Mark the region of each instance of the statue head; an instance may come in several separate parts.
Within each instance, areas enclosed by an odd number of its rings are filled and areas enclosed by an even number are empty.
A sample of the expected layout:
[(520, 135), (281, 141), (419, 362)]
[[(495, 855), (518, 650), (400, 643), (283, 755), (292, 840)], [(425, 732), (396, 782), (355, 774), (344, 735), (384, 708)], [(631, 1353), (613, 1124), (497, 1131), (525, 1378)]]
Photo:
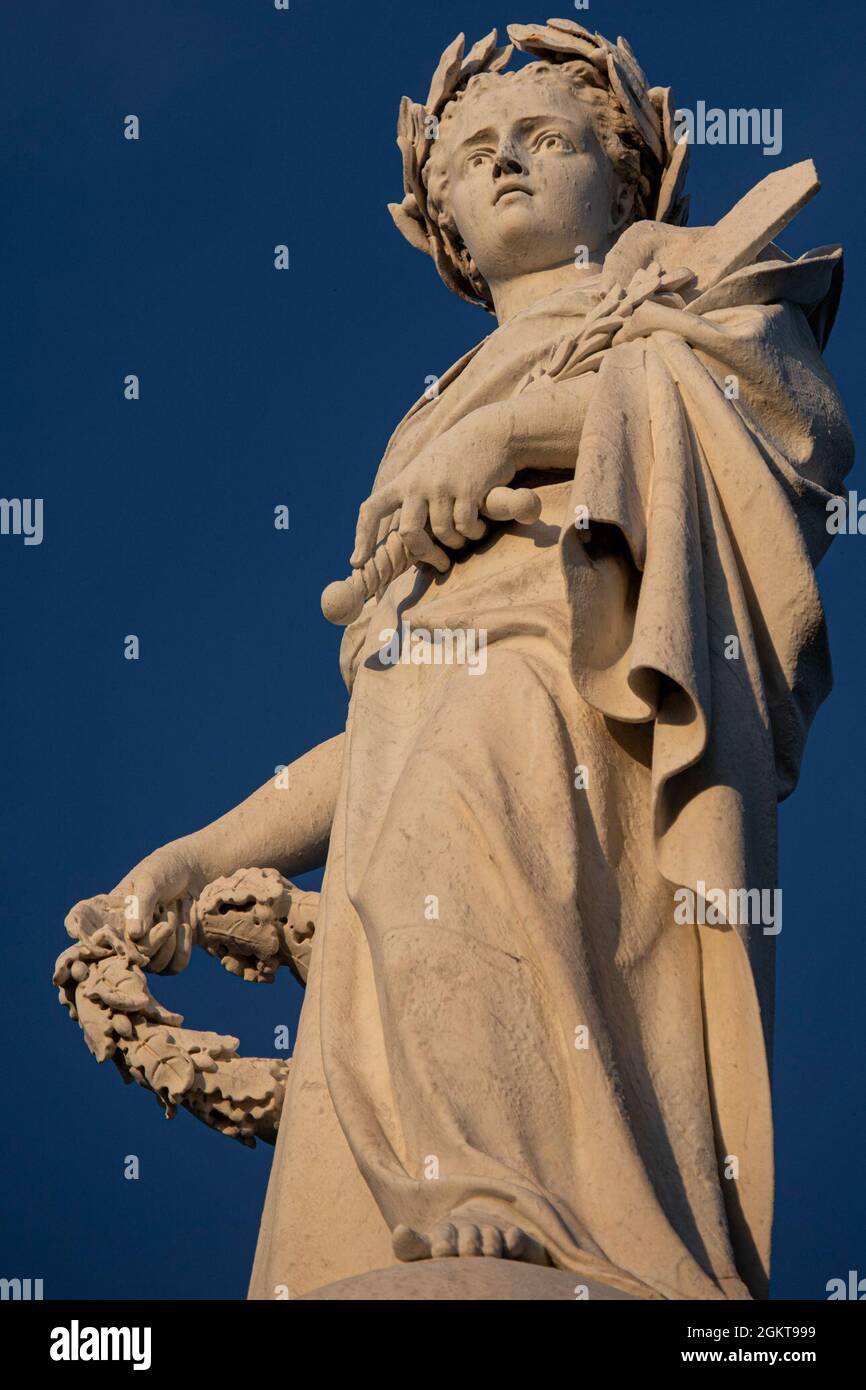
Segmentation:
[[(614, 45), (569, 20), (552, 20), (545, 26), (508, 26), (512, 45), (497, 49), (495, 30), (465, 55), (462, 34), (444, 53), (424, 106), (402, 99), (397, 141), (403, 155), (406, 198), (389, 208), (398, 227), (416, 247), (431, 255), (445, 283), (463, 298), (492, 309), (490, 282), (576, 262), (577, 248), (585, 248), (590, 261), (598, 260), (633, 219), (648, 218), (682, 224), (688, 207), (681, 194), (689, 146), (675, 143), (669, 90), (651, 89), (624, 39)], [(503, 73), (515, 45), (539, 59), (514, 72)]]

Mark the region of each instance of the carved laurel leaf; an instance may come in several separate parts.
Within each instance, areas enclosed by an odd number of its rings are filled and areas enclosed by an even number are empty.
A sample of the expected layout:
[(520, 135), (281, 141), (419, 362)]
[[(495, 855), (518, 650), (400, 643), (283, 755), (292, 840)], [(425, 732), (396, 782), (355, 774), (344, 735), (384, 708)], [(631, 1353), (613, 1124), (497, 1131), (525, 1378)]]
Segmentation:
[(407, 194), (402, 203), (388, 203), (388, 210), (397, 228), (414, 248), (431, 255), (427, 234), (413, 194)]
[(146, 1084), (157, 1093), (172, 1103), (177, 1103), (195, 1083), (196, 1069), (191, 1059), (174, 1041), (171, 1033), (161, 1028), (150, 1028), (140, 1031), (138, 1036), (121, 1044), (128, 1064), (133, 1073), (140, 1072)]
[(88, 997), (80, 985), (76, 991), (76, 1014), (83, 1033), (86, 1046), (98, 1062), (102, 1063), (114, 1054), (117, 1045), (110, 1013), (98, 1000)]
[(266, 1105), (274, 1099), (279, 1086), (284, 1084), (288, 1065), (275, 1059), (266, 1059), (243, 1057), (219, 1065), (203, 1082), (203, 1089), (210, 1094), (220, 1094), (235, 1106), (251, 1110), (255, 1107)]
[(626, 72), (634, 92), (644, 101), (648, 93), (648, 83), (645, 75), (629, 42), (622, 35), (617, 38), (616, 52), (619, 60)]
[(92, 965), (88, 978), (83, 987), (83, 992), (89, 999), (100, 1001), (106, 1008), (136, 1014), (146, 1008), (151, 997), (146, 987), (143, 974), (138, 967), (128, 967), (125, 961), (117, 957), (111, 957)]
[(407, 134), (398, 134), (397, 143), (402, 156), (404, 192), (413, 196), (419, 207), (426, 207), (426, 196), (420, 172), (421, 159), (419, 149), (425, 149), (428, 143), (419, 124), (419, 115), (424, 110), (411, 103), (406, 114)]
[(678, 148), (674, 133), (674, 110), (672, 92), (670, 88), (655, 87), (648, 90), (648, 96), (657, 111), (662, 140), (668, 157)]
[(592, 42), (594, 38), (590, 31), (573, 20), (563, 19), (551, 18), (547, 20), (547, 27), (558, 30), (581, 37)]
[(433, 76), (425, 105), (430, 113), (437, 114), (456, 86), (463, 60), (465, 41), (465, 35), (461, 32), (445, 50)]
[(485, 36), (474, 44), (466, 55), (461, 67), (461, 76), (465, 77), (469, 68), (476, 63), (482, 66), (486, 64), (496, 47), (497, 37), (497, 30), (494, 28)]
[(398, 137), (402, 136), (408, 139), (412, 139), (413, 129), (410, 113), (413, 102), (409, 97), (404, 95), (401, 99), (398, 112), (397, 131)]
[(412, 189), (418, 193), (418, 198), (422, 197), (423, 184), (420, 177), (421, 170), (430, 150), (435, 128), (435, 119), (421, 104), (414, 104), (411, 110), (411, 116), (414, 132), (414, 150), (416, 165), (417, 180)]
[(184, 1107), (209, 1126), (253, 1148), (257, 1137), (272, 1145), (276, 1139), (290, 1063), (276, 1059), (237, 1058), (220, 1064), (216, 1071), (200, 1077), (197, 1085), (183, 1100)]
[(689, 158), (689, 145), (684, 142), (675, 147), (674, 153), (662, 179), (654, 220), (679, 224), (680, 217), (684, 201), (681, 196), (684, 187)]
[(235, 1058), (239, 1045), (239, 1040), (231, 1035), (221, 1035), (211, 1031), (182, 1029), (174, 1033), (174, 1040), (189, 1054), (195, 1058), (196, 1067), (200, 1069), (214, 1070), (219, 1062)]
[(659, 163), (663, 160), (662, 148), (658, 126), (658, 116), (648, 96), (645, 79), (641, 87), (638, 77), (641, 69), (630, 69), (623, 52), (611, 48), (608, 54), (608, 73), (611, 85), (617, 96), (623, 109), (631, 118)]
[(486, 70), (492, 72), (499, 72), (506, 66), (510, 60), (514, 50), (514, 45), (510, 43), (496, 49), (494, 53), (487, 64)]
[(191, 1060), (178, 1050), (170, 1051), (166, 1049), (163, 1056), (158, 1059), (152, 1069), (146, 1069), (149, 1083), (158, 1094), (164, 1095), (174, 1104), (185, 1095), (195, 1082), (196, 1070)]
[(542, 24), (512, 24), (508, 26), (508, 34), (514, 45), (522, 51), (550, 61), (564, 61), (584, 58), (603, 72), (606, 62), (606, 55), (597, 38), (578, 25), (579, 34), (560, 26), (566, 22), (560, 21), (560, 25)]
[(496, 71), (508, 61), (512, 51), (511, 44), (505, 49), (497, 49), (497, 32), (494, 28), (485, 37), (474, 44), (467, 54), (461, 66), (458, 85), (462, 87), (473, 76), (482, 71)]
[(403, 184), (405, 192), (417, 200), (417, 192), (420, 188), (420, 182), (415, 152), (413, 143), (406, 137), (400, 136), (397, 141), (403, 163)]

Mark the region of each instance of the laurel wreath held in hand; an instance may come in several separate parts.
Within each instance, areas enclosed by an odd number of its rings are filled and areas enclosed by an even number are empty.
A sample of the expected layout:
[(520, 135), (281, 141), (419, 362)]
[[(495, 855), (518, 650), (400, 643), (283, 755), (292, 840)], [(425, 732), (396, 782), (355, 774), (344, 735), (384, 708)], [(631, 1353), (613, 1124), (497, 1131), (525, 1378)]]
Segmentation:
[(61, 1002), (83, 1029), (86, 1044), (99, 1063), (112, 1059), (127, 1083), (134, 1081), (154, 1093), (170, 1119), (179, 1104), (213, 1128), (253, 1148), (256, 1138), (275, 1143), (290, 1061), (236, 1056), (239, 1042), (235, 1037), (182, 1028), (183, 1018), (164, 1009), (151, 995), (146, 977), (188, 957), (190, 945), (198, 945), (219, 959), (230, 972), (252, 982), (271, 982), (280, 965), (287, 965), (302, 984), (306, 981), (319, 894), (302, 892), (273, 869), (242, 869), (207, 886), (197, 899), (174, 903), (143, 931), (123, 896), (105, 895), (86, 900), (71, 911), (65, 924), (75, 943), (59, 956), (54, 976)]

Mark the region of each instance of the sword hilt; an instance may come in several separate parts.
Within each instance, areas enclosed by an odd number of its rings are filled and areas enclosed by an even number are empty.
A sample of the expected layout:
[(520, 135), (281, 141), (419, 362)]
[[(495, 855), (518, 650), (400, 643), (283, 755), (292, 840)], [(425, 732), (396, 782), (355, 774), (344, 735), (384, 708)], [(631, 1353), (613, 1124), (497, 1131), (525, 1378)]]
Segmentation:
[[(383, 580), (374, 556), (345, 579), (331, 583), (323, 592), (321, 602), (323, 614), (329, 622), (343, 626), (348, 625), (359, 616), (367, 600), (375, 595), (382, 586)], [(483, 515), (492, 520), (505, 522), (512, 521), (529, 524), (537, 520), (541, 512), (541, 500), (533, 490), (526, 488), (495, 487), (487, 496), (481, 508)], [(397, 532), (385, 544), (390, 544), (391, 573), (388, 582), (406, 571), (414, 562), (405, 550)]]

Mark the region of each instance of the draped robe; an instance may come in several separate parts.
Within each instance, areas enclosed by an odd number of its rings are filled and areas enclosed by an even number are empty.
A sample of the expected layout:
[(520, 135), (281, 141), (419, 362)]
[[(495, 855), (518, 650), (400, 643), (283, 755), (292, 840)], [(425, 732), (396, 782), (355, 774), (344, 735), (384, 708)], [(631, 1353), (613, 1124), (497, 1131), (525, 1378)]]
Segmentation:
[[(345, 757), (305, 1000), (249, 1295), (269, 1299), (281, 1285), (293, 1294), (395, 1262), (389, 1234), (401, 1222), (422, 1230), (465, 1209), (529, 1231), (558, 1266), (643, 1298), (742, 1298), (767, 1296), (773, 1179), (770, 1061), (775, 936), (755, 923), (682, 924), (674, 919), (674, 891), (776, 886), (776, 801), (793, 790), (808, 724), (830, 685), (826, 631), (813, 569), (827, 547), (826, 506), (851, 463), (847, 420), (820, 354), (838, 301), (842, 259), (832, 248), (792, 261), (773, 248), (683, 309), (647, 302), (603, 357), (592, 386), (573, 476), (535, 476), (544, 509), (538, 523), (498, 527), (459, 556), (444, 578), (414, 568), (394, 581), (345, 634), (342, 663), (351, 692)], [(437, 400), (421, 399), (392, 436), (376, 485), (394, 478), (421, 450), (480, 407), (513, 398), (525, 377), (601, 298), (605, 274), (543, 300), (493, 332), (441, 379)], [(382, 660), (383, 640), (408, 621), (413, 629), (485, 632), (486, 669)], [(586, 508), (588, 531), (574, 526), (575, 508)], [(694, 232), (679, 232), (683, 264)]]

